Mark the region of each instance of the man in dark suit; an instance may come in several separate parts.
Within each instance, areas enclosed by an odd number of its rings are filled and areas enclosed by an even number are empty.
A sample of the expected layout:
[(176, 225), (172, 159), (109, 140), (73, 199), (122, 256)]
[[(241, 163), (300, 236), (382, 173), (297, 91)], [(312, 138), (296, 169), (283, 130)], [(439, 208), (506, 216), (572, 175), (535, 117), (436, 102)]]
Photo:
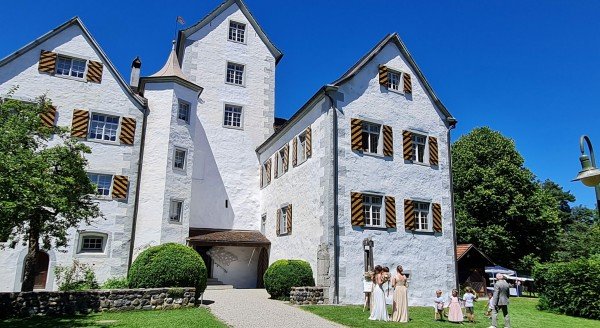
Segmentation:
[(491, 306), (492, 304), (492, 325), (490, 328), (497, 328), (497, 316), (500, 309), (503, 313), (504, 319), (504, 327), (509, 328), (510, 324), (508, 309), (510, 290), (509, 284), (507, 283), (503, 274), (498, 273), (496, 276), (496, 281), (494, 285), (494, 291)]

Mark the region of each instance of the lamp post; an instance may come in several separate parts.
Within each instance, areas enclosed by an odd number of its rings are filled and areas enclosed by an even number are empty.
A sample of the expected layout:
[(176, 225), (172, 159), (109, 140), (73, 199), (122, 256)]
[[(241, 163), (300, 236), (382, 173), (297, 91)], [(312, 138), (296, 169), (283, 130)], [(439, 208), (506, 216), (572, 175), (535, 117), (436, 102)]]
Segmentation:
[[(576, 178), (571, 181), (581, 181), (585, 185), (589, 187), (595, 187), (597, 205), (597, 209), (600, 216), (600, 170), (596, 166), (595, 156), (590, 138), (586, 135), (582, 135), (580, 139), (580, 148), (581, 152), (580, 161), (582, 166), (582, 170), (578, 174)], [(590, 156), (585, 155), (584, 146), (584, 141), (587, 145), (589, 150)]]

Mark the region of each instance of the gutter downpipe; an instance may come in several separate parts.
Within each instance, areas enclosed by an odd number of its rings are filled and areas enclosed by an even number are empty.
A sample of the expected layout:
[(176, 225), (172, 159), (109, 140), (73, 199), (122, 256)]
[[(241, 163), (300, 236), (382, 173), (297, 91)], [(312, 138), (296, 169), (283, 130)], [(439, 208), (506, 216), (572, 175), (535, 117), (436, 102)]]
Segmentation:
[(452, 161), (451, 144), (450, 140), (451, 134), (450, 135), (451, 130), (455, 128), (457, 121), (452, 118), (452, 120), (448, 120), (450, 125), (447, 133), (448, 147), (449, 174), (450, 180), (450, 185), (451, 197), (450, 197), (452, 212), (453, 241), (453, 257), (454, 261), (455, 281), (455, 288), (458, 289), (460, 288), (458, 273), (458, 266), (456, 252), (457, 245), (456, 228), (456, 215), (455, 211), (454, 188), (453, 184)]
[(326, 85), (324, 88), (324, 93), (330, 100), (333, 111), (333, 126), (332, 130), (333, 146), (333, 211), (334, 253), (334, 291), (333, 304), (339, 304), (339, 229), (338, 206), (338, 189), (339, 185), (338, 176), (338, 120), (336, 103), (332, 96), (328, 93), (337, 91), (339, 88), (333, 85)]

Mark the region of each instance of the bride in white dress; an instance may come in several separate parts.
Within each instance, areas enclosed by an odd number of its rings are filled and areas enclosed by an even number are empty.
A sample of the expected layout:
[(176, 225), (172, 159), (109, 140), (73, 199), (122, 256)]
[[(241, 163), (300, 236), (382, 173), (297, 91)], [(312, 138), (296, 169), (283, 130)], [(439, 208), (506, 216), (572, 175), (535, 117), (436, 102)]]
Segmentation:
[(382, 267), (378, 265), (374, 268), (373, 291), (371, 295), (371, 312), (369, 320), (387, 321), (389, 320), (389, 316), (387, 312), (386, 301), (385, 294), (383, 288)]

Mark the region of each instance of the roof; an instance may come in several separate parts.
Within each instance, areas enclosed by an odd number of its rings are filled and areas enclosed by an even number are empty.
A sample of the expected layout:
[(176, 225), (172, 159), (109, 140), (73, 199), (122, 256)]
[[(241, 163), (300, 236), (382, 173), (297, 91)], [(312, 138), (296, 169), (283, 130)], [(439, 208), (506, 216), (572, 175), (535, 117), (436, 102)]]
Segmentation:
[(247, 246), (251, 247), (264, 246), (269, 246), (271, 243), (263, 234), (258, 231), (252, 230), (196, 230), (200, 234), (187, 238), (189, 244), (193, 245), (208, 246)]
[(490, 258), (472, 244), (457, 244), (456, 249), (456, 261), (458, 261), (470, 251), (473, 250), (477, 252), (492, 264), (495, 264)]
[(179, 32), (177, 48), (177, 52), (181, 57), (184, 43), (182, 41), (186, 38), (211, 22), (216, 17), (232, 5), (237, 4), (240, 9), (244, 14), (259, 36), (276, 60), (276, 64), (282, 59), (283, 54), (273, 43), (268, 37), (242, 0), (226, 0), (219, 5), (219, 6), (198, 22), (190, 27)]
[(174, 42), (169, 56), (166, 62), (162, 68), (158, 71), (152, 75), (148, 77), (142, 77), (140, 80), (140, 87), (143, 91), (144, 84), (150, 81), (158, 81), (156, 82), (170, 81), (177, 82), (193, 90), (202, 92), (203, 88), (192, 82), (187, 78), (181, 69), (177, 55), (175, 51), (175, 42)]
[(5, 65), (44, 42), (73, 25), (77, 26), (82, 30), (83, 34), (94, 49), (99, 55), (102, 61), (116, 78), (117, 81), (126, 92), (129, 95), (133, 98), (135, 102), (142, 107), (147, 107), (147, 100), (141, 96), (135, 93), (125, 81), (118, 71), (114, 66), (105, 53), (82, 22), (79, 17), (76, 16), (43, 35), (11, 54), (1, 60), (0, 61), (0, 67)]
[(398, 48), (418, 77), (423, 84), (426, 90), (432, 98), (434, 102), (446, 118), (449, 124), (456, 124), (456, 120), (450, 113), (437, 96), (430, 85), (403, 42), (397, 33), (392, 33), (383, 38), (374, 48), (365, 55), (346, 72), (342, 76), (332, 83), (334, 85), (339, 86), (350, 79), (366, 65), (389, 43), (394, 43)]

